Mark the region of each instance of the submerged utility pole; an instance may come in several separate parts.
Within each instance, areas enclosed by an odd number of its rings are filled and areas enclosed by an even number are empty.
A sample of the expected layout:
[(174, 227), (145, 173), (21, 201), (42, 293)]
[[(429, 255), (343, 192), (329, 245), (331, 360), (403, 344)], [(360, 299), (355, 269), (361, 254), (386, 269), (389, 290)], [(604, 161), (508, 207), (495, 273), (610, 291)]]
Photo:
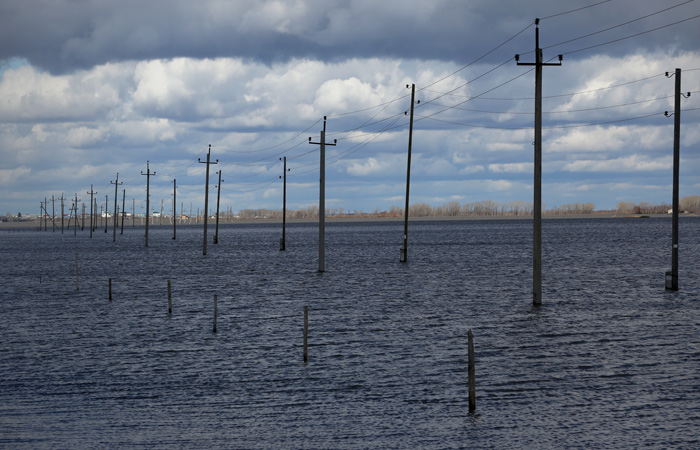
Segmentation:
[(176, 238), (176, 225), (177, 221), (176, 208), (176, 179), (174, 179), (173, 182), (173, 235), (172, 239), (175, 240)]
[[(687, 97), (691, 96), (689, 91), (687, 95), (681, 93), (681, 68), (676, 68), (674, 74), (665, 73), (667, 77), (675, 76), (674, 124), (673, 172), (672, 227), (672, 271), (666, 273), (665, 282), (665, 288), (668, 290), (678, 291), (678, 250), (679, 246), (678, 242), (679, 234), (678, 230), (679, 226), (679, 178), (680, 144), (681, 106), (680, 108), (681, 96)], [(670, 116), (667, 110), (664, 115)]]
[(217, 186), (218, 190), (217, 197), (216, 222), (215, 235), (213, 242), (214, 244), (218, 244), (218, 234), (219, 222), (220, 200), (221, 184), (223, 180), (222, 179), (222, 174), (220, 169), (217, 173), (218, 173), (219, 177), (219, 181)]
[(90, 206), (91, 204), (90, 217), (90, 238), (92, 238), (93, 232), (93, 223), (94, 217), (93, 206), (94, 196), (97, 192), (93, 190), (93, 186), (91, 183), (91, 191), (87, 192), (91, 195)]
[(544, 63), (542, 51), (539, 45), (539, 19), (536, 19), (535, 53), (536, 63), (519, 63), (519, 55), (514, 56), (518, 65), (535, 66), (535, 110), (534, 169), (533, 234), (533, 306), (540, 306), (542, 301), (542, 267), (541, 254), (542, 232), (541, 228), (542, 218), (541, 186), (542, 168), (542, 76), (543, 66), (561, 66), (562, 55), (559, 55), (559, 63)]
[(65, 198), (63, 192), (62, 195), (59, 200), (61, 201), (61, 232), (63, 235), (64, 231), (64, 202)]
[(125, 207), (125, 188), (123, 191), (123, 198), (121, 216), (121, 229), (120, 234), (123, 235), (124, 227), (125, 216), (126, 212)]
[(147, 161), (147, 172), (145, 175), (141, 170), (141, 175), (147, 176), (147, 185), (146, 208), (146, 216), (145, 239), (145, 246), (148, 247), (148, 240), (149, 220), (150, 198), (150, 177), (156, 174), (155, 170), (153, 173), (150, 172), (149, 161)]
[(286, 176), (288, 170), (286, 166), (286, 156), (279, 159), (281, 160), (283, 159), (283, 176), (280, 176), (280, 178), (283, 178), (283, 220), (282, 237), (280, 240), (280, 251), (285, 251), (286, 247), (286, 182), (287, 174)]
[(207, 255), (207, 228), (208, 208), (209, 176), (209, 169), (211, 164), (218, 164), (218, 158), (215, 163), (210, 161), (211, 148), (211, 144), (209, 144), (209, 148), (207, 156), (206, 162), (201, 161), (198, 157), (198, 162), (207, 164), (206, 165), (205, 195), (204, 216), (203, 255)]
[[(55, 232), (56, 228), (55, 219), (55, 199), (53, 193), (52, 195), (52, 217), (51, 215), (52, 223), (52, 232)], [(46, 221), (45, 223), (45, 232), (46, 230)]]
[(404, 227), (403, 246), (401, 249), (400, 258), (400, 262), (407, 262), (407, 234), (408, 228), (409, 206), (410, 177), (412, 142), (413, 123), (415, 96), (415, 84), (411, 84), (411, 100), (410, 113), (409, 136), (408, 146), (407, 171), (405, 205), (404, 218)]
[(117, 201), (118, 203), (118, 186), (124, 183), (122, 182), (123, 183), (118, 182), (118, 178), (119, 174), (117, 173), (116, 181), (114, 182), (110, 182), (110, 184), (114, 184), (115, 186), (114, 208), (113, 237), (113, 242), (117, 241), (116, 240), (116, 230), (118, 226)]
[(320, 134), (320, 142), (312, 142), (309, 136), (309, 143), (311, 144), (320, 145), (320, 178), (319, 201), (319, 265), (318, 272), (325, 272), (325, 145), (334, 146), (338, 143), (334, 138), (333, 144), (325, 142), (326, 124), (326, 116), (324, 116), (323, 129)]
[(108, 195), (105, 195), (105, 206), (104, 210), (105, 218), (105, 228), (104, 232), (107, 233), (108, 231), (108, 216), (109, 206), (108, 199)]

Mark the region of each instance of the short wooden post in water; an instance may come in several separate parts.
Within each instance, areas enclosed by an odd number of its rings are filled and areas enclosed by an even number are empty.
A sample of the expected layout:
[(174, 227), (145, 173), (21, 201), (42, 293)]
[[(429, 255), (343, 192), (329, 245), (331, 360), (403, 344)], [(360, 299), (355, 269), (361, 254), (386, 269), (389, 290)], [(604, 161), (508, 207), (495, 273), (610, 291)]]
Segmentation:
[(303, 343), (303, 358), (304, 362), (308, 362), (308, 306), (304, 306), (304, 320)]
[(469, 411), (475, 411), (475, 362), (474, 351), (473, 334), (471, 328), (468, 332), (468, 378), (469, 400)]
[(113, 297), (112, 296), (112, 280), (110, 277), (108, 282), (109, 290), (109, 301), (112, 301)]
[(216, 333), (217, 331), (217, 294), (214, 294), (214, 305), (213, 324), (213, 332)]
[(76, 252), (76, 259), (75, 257), (76, 265), (76, 290), (79, 290), (79, 280), (78, 261), (78, 255)]
[(171, 316), (172, 312), (172, 308), (171, 291), (171, 280), (168, 280), (167, 288), (168, 296), (168, 312)]

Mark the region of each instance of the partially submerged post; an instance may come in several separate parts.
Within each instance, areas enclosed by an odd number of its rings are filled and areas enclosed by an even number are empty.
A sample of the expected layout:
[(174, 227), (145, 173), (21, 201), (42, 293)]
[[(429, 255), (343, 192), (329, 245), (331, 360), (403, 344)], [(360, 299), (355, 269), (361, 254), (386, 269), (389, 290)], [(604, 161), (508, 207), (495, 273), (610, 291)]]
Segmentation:
[(168, 302), (168, 314), (171, 315), (172, 313), (172, 306), (171, 287), (171, 280), (169, 279), (167, 284)]
[(304, 318), (303, 341), (303, 361), (306, 362), (308, 361), (308, 306), (304, 306)]
[(469, 408), (470, 412), (475, 410), (475, 360), (474, 351), (473, 334), (471, 328), (468, 332), (468, 378), (469, 400)]
[(111, 301), (113, 300), (112, 291), (112, 278), (109, 278), (108, 282), (109, 296), (109, 301)]
[(213, 321), (213, 333), (216, 333), (217, 331), (217, 304), (218, 300), (217, 298), (217, 294), (214, 294), (214, 302)]

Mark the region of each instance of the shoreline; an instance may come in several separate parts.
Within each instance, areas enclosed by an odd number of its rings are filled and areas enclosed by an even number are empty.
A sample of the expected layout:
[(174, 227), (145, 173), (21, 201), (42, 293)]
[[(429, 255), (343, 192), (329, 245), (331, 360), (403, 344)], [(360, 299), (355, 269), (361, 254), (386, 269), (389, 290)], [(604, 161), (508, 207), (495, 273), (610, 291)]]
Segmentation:
[[(551, 220), (582, 219), (632, 219), (655, 218), (671, 218), (672, 214), (633, 214), (611, 213), (592, 213), (590, 214), (543, 214), (542, 221)], [(431, 216), (409, 217), (409, 222), (442, 221), (473, 221), (496, 220), (533, 220), (531, 215), (510, 216), (506, 215), (491, 215), (489, 216)], [(326, 216), (326, 222), (348, 223), (373, 222), (404, 222), (404, 217), (354, 216)], [(267, 219), (261, 218), (259, 219), (236, 219), (229, 221), (221, 221), (219, 225), (252, 224), (282, 224), (282, 218)], [(27, 229), (38, 228), (40, 223), (39, 219), (14, 222), (0, 222), (0, 229)], [(307, 219), (286, 219), (287, 223), (317, 223), (319, 218), (309, 218)], [(199, 223), (186, 223), (178, 224), (179, 227), (203, 226)], [(679, 217), (700, 217), (699, 214), (688, 213), (679, 215)], [(152, 227), (168, 227), (173, 224), (165, 224), (161, 225), (151, 224)], [(210, 222), (210, 227), (214, 224)]]

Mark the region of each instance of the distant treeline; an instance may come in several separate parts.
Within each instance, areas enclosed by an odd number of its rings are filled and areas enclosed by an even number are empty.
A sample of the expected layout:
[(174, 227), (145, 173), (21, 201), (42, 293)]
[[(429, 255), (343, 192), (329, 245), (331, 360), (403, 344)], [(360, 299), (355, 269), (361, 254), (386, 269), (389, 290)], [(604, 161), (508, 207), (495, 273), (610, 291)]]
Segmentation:
[[(432, 206), (426, 203), (417, 203), (409, 206), (409, 217), (411, 217), (505, 216), (525, 216), (532, 215), (533, 211), (532, 202), (517, 201), (507, 202), (499, 202), (488, 200), (461, 204), (456, 201), (437, 206)], [(376, 209), (372, 212), (356, 211), (358, 210), (347, 211), (342, 208), (338, 209), (330, 208), (326, 209), (326, 216), (355, 217), (404, 217), (404, 208), (393, 206), (387, 210)], [(591, 203), (571, 203), (545, 210), (545, 214), (589, 214), (594, 212), (596, 206)], [(251, 219), (260, 218), (277, 219), (282, 217), (282, 210), (260, 209), (246, 209), (238, 211), (238, 219)], [(287, 219), (310, 219), (318, 217), (318, 208), (315, 204), (304, 208), (287, 211)]]
[[(672, 205), (665, 203), (654, 205), (648, 202), (641, 202), (637, 203), (630, 201), (623, 201), (618, 203), (617, 207), (617, 211), (621, 213), (650, 214), (662, 214), (667, 213), (672, 209)], [(679, 208), (681, 212), (696, 213), (700, 213), (700, 195), (691, 195), (679, 199)]]

